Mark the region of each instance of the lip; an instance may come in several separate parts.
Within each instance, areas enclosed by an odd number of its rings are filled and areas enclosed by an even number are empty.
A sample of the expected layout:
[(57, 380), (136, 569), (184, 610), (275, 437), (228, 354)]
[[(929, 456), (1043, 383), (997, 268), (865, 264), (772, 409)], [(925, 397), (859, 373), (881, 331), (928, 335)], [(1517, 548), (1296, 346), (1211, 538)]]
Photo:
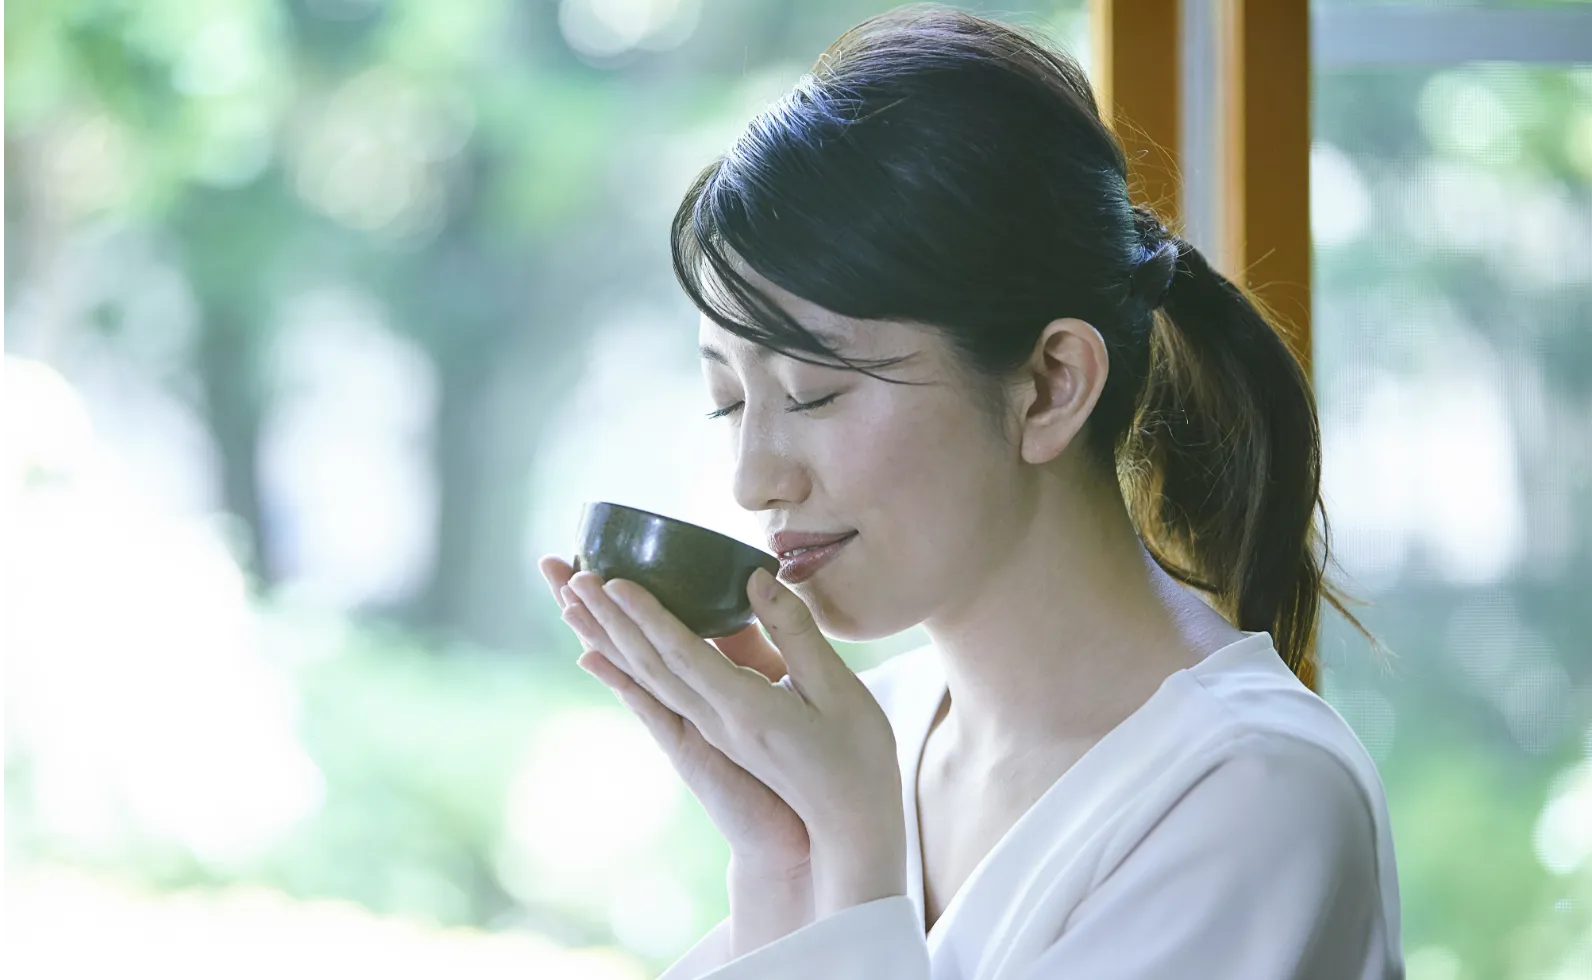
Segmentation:
[(781, 561), (785, 561), (790, 552), (800, 548), (813, 548), (835, 542), (856, 535), (856, 531), (838, 532), (810, 532), (783, 531), (769, 535), (770, 549)]
[(836, 557), (857, 534), (853, 532), (842, 536), (814, 536), (817, 542), (828, 541), (817, 546), (794, 546), (812, 548), (794, 556), (780, 554), (780, 569), (778, 577), (788, 585), (793, 585), (807, 580)]

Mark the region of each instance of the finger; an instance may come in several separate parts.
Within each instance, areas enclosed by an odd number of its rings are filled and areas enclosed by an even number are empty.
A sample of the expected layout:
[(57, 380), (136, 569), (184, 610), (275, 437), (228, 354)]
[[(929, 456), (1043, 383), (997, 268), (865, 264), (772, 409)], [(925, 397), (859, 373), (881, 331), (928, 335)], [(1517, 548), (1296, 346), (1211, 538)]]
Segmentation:
[(709, 641), (734, 663), (754, 669), (772, 681), (777, 681), (788, 674), (783, 657), (757, 626), (753, 624), (742, 630), (729, 636), (714, 638)]
[(703, 753), (717, 752), (691, 722), (668, 709), (598, 653), (588, 653), (579, 660), (584, 669), (603, 680), (615, 694), (641, 721), (665, 753), (689, 789), (700, 798), (709, 798), (706, 794), (717, 790), (718, 781), (704, 764)]
[[(657, 669), (677, 679), (709, 708), (717, 718), (729, 717), (739, 708), (756, 703), (759, 696), (766, 696), (767, 678), (755, 670), (735, 664), (684, 625), (644, 588), (633, 582), (617, 579), (607, 583), (603, 590), (640, 630), (648, 641), (642, 656), (657, 659), (656, 665), (649, 660), (644, 669)], [(702, 720), (689, 712), (682, 713), (707, 733)]]
[[(583, 656), (589, 652), (600, 654), (612, 646), (611, 642), (602, 628), (588, 612), (575, 594), (566, 586), (562, 591), (561, 600), (564, 606), (561, 617), (583, 644)], [(577, 663), (581, 662), (578, 656)]]
[(561, 597), (564, 607), (561, 617), (582, 642), (588, 652), (601, 655), (614, 669), (624, 673), (633, 680), (628, 663), (604, 628), (591, 613), (579, 596), (571, 587), (565, 586), (561, 591)]
[(819, 629), (809, 609), (801, 599), (764, 569), (758, 568), (748, 582), (748, 594), (758, 621), (769, 631), (769, 639), (782, 656), (794, 684), (804, 695), (825, 694), (836, 689), (837, 671), (851, 672)]
[(577, 659), (577, 664), (608, 687), (642, 722), (660, 745), (671, 752), (678, 747), (684, 735), (684, 720), (659, 702), (599, 652), (589, 651)]
[[(611, 660), (664, 705), (702, 729), (716, 721), (716, 712), (695, 688), (667, 666), (649, 636), (632, 616), (619, 605), (596, 573), (582, 572), (572, 577), (570, 587), (580, 598), (586, 610), (601, 627), (611, 642), (611, 648), (603, 651)], [(641, 587), (630, 583), (634, 592), (646, 593)]]
[(559, 600), (561, 608), (566, 604), (561, 596), (562, 589), (567, 586), (573, 572), (572, 567), (557, 556), (551, 555), (546, 555), (539, 560), (538, 567), (541, 573), (546, 580), (555, 598)]

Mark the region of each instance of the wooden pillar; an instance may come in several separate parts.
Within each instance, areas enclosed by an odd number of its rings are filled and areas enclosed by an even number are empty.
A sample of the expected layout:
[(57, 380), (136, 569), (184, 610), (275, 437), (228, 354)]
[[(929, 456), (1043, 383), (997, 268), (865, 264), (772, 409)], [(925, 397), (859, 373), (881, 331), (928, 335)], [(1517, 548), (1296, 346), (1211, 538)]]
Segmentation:
[(1221, 6), (1221, 63), (1223, 74), (1221, 221), (1223, 243), (1218, 262), (1226, 275), (1250, 289), (1267, 307), (1310, 373), (1311, 260), (1309, 169), (1311, 114), (1309, 17), (1308, 0), (1226, 0)]
[(1097, 69), (1093, 80), (1102, 113), (1122, 141), (1128, 158), (1130, 192), (1134, 203), (1152, 206), (1170, 228), (1181, 229), (1180, 128), (1180, 31), (1179, 0), (1091, 0), (1090, 13)]
[[(1220, 11), (1218, 64), (1222, 73), (1221, 156), (1222, 270), (1263, 305), (1303, 365), (1307, 379), (1311, 373), (1311, 259), (1309, 164), (1311, 125), (1311, 72), (1308, 0), (1222, 0)], [(1312, 689), (1319, 689), (1317, 648), (1313, 639), (1298, 676)]]
[[(1218, 161), (1216, 223), (1219, 236), (1212, 262), (1265, 307), (1310, 375), (1311, 258), (1309, 168), (1311, 118), (1309, 0), (1216, 0), (1200, 9), (1215, 11), (1218, 108), (1214, 114)], [(1181, 231), (1182, 201), (1180, 109), (1183, 95), (1181, 0), (1090, 0), (1096, 69), (1093, 80), (1103, 113), (1125, 146), (1133, 201), (1154, 206), (1167, 224)], [(1317, 687), (1314, 643), (1298, 673), (1307, 686)]]

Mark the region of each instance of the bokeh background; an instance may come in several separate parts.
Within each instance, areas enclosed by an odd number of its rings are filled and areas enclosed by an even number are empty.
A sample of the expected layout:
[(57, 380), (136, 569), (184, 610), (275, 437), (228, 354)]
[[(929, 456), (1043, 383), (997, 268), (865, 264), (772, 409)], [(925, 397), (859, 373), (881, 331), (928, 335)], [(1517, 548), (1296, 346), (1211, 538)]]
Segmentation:
[[(694, 357), (696, 318), (671, 281), (665, 227), (690, 177), (847, 26), (892, 4), (839, 0), (35, 0), (6, 5), (4, 461), (5, 971), (11, 977), (76, 977), (158, 969), (163, 976), (651, 977), (726, 913), (724, 845), (636, 720), (572, 662), (578, 649), (533, 568), (540, 553), (568, 553), (582, 502), (607, 498), (680, 515), (757, 543), (757, 524), (729, 499), (729, 448), (709, 421)], [(1323, 627), (1324, 690), (1380, 764), (1393, 812), (1411, 980), (1592, 978), (1592, 64), (1383, 64), (1317, 67), (1313, 104), (1314, 366), (1326, 447), (1326, 489), (1341, 577), (1394, 657), (1383, 664), (1339, 620)], [(1089, 12), (1082, 0), (964, 6), (1042, 28), (1089, 64)], [(840, 648), (858, 670), (923, 641), (918, 632)]]

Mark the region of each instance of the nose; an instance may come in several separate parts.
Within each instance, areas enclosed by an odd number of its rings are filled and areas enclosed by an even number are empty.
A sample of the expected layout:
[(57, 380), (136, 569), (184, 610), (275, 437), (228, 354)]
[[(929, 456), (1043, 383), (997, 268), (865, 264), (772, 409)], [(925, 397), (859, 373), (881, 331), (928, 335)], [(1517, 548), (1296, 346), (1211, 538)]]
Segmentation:
[(737, 503), (746, 510), (756, 512), (799, 503), (805, 499), (811, 488), (810, 476), (804, 461), (788, 436), (780, 431), (776, 422), (765, 415), (753, 413), (749, 405), (743, 409), (744, 414), (737, 441), (733, 494)]

